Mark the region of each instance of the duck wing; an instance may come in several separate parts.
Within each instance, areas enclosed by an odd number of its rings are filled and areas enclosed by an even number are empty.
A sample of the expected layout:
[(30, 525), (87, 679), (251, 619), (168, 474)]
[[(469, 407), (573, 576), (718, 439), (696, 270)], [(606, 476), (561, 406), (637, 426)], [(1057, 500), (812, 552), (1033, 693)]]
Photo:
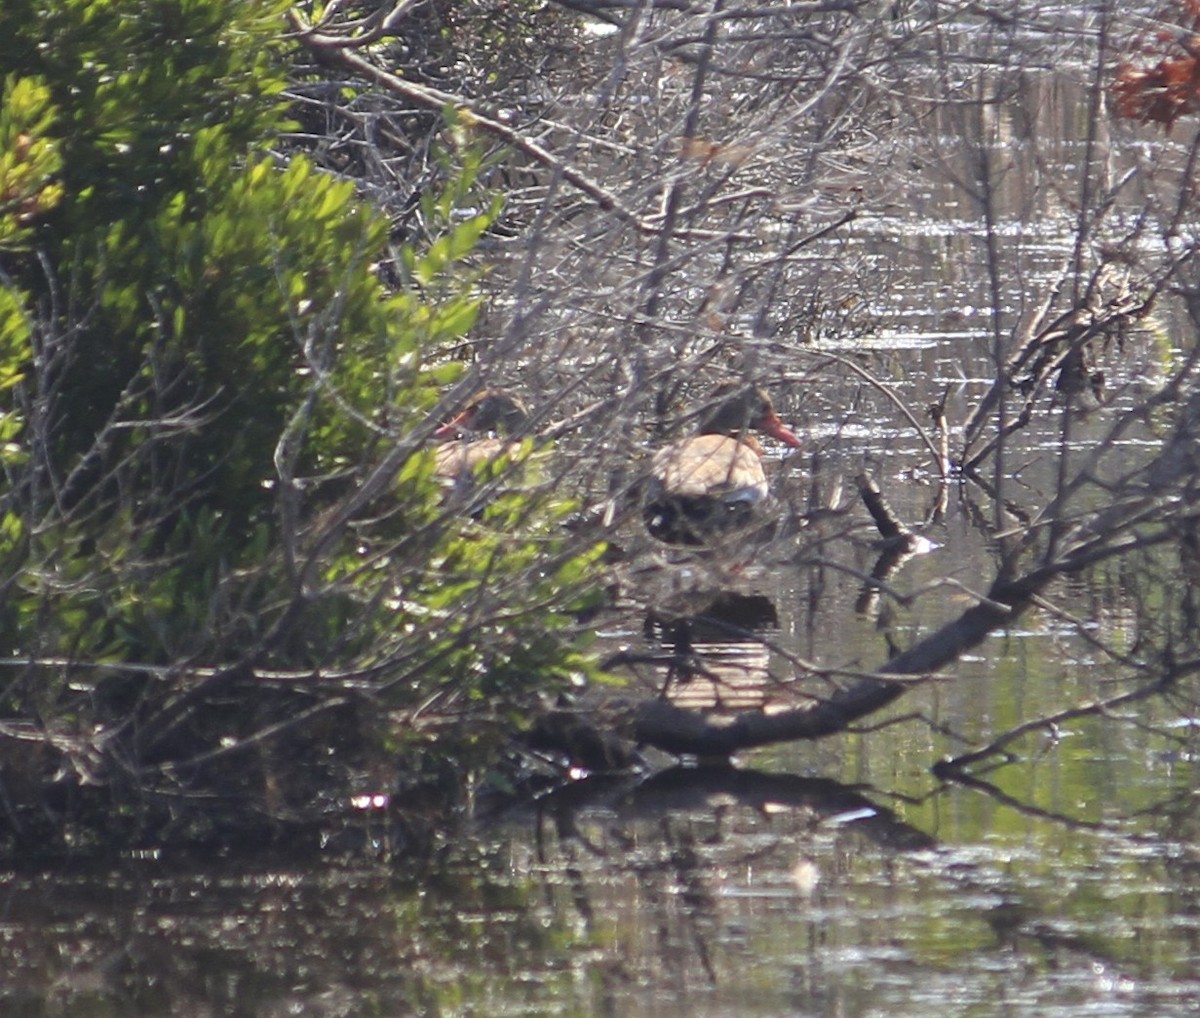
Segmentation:
[(755, 446), (724, 435), (701, 435), (675, 443), (657, 452), (651, 462), (650, 497), (707, 498), (726, 503), (754, 503), (766, 498), (769, 488), (760, 455)]

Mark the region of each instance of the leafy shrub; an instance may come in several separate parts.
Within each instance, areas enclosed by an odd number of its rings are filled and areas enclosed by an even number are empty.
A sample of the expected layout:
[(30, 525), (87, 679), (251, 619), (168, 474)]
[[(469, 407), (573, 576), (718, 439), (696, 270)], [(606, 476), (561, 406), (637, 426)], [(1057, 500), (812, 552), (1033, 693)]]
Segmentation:
[[(262, 734), (262, 711), (228, 709), (263, 695), (250, 667), (321, 669), (327, 679), (271, 702), (287, 716), (352, 685), (390, 708), (444, 697), (457, 703), (518, 708), (587, 667), (572, 643), (571, 614), (586, 603), (596, 549), (575, 548), (559, 523), (571, 508), (549, 486), (510, 487), (475, 518), (446, 509), (419, 441), (440, 392), (461, 370), (440, 352), (472, 329), (479, 300), (466, 261), (499, 208), (476, 195), (471, 159), (461, 161), (453, 193), (489, 210), (459, 222), (448, 199), (430, 206), (445, 230), (426, 250), (401, 252), (408, 283), (388, 293), (375, 269), (388, 255), (388, 222), (357, 199), (352, 184), (325, 176), (299, 155), (282, 166), (269, 147), (290, 124), (282, 97), (288, 68), (276, 0), (60, 0), (46, 4), (9, 3), (0, 12), (0, 65), (8, 69), (0, 124), (0, 457), (9, 481), (0, 506), (0, 561), (5, 568), (0, 630), (4, 651), (31, 663), (0, 689), (0, 709), (11, 716), (116, 726), (130, 738), (104, 748), (147, 763), (137, 782), (164, 780), (184, 760), (215, 759)], [(266, 780), (252, 771), (238, 773), (235, 783)], [(64, 752), (85, 753), (84, 735)]]

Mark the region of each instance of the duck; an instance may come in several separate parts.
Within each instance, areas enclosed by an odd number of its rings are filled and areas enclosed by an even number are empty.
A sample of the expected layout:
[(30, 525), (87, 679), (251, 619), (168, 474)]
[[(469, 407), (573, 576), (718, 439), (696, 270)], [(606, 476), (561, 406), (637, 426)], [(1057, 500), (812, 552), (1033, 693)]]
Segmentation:
[(527, 426), (530, 414), (527, 406), (511, 393), (498, 389), (483, 389), (472, 396), (460, 412), (433, 432), (433, 437), (444, 442), (434, 450), (434, 473), (441, 481), (452, 483), (472, 476), (480, 465), (494, 461), (505, 455), (515, 455), (521, 446), (511, 438)]
[(726, 382), (714, 392), (697, 434), (669, 445), (653, 455), (644, 492), (643, 519), (650, 536), (669, 544), (704, 545), (726, 532), (750, 524), (770, 491), (762, 460), (763, 448), (750, 432), (757, 431), (796, 449), (802, 444), (795, 434), (781, 421), (766, 391), (753, 383)]

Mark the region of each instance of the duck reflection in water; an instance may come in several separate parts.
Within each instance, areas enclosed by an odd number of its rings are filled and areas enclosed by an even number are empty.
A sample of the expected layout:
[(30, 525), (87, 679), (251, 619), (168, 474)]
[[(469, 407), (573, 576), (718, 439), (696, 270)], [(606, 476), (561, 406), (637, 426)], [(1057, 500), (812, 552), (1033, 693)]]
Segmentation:
[(778, 616), (774, 603), (764, 595), (726, 592), (716, 596), (704, 610), (685, 617), (673, 617), (650, 611), (646, 621), (646, 635), (652, 639), (657, 634), (672, 652), (664, 677), (664, 695), (673, 705), (698, 710), (718, 709), (727, 710), (761, 709), (768, 703), (771, 684), (769, 669), (769, 647), (760, 634), (778, 627)]

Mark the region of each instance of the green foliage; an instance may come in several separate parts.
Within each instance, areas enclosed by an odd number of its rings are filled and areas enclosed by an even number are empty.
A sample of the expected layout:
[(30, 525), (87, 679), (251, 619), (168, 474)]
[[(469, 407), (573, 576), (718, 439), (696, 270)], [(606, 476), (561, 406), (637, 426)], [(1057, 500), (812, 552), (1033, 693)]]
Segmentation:
[[(0, 10), (0, 66), (45, 81), (61, 114), (56, 125), (63, 158), (63, 186), (73, 199), (62, 211), (73, 229), (92, 229), (100, 222), (139, 217), (175, 194), (186, 193), (200, 207), (208, 197), (196, 168), (205, 158), (222, 157), (228, 162), (241, 158), (248, 149), (268, 141), (281, 126), (280, 95), (286, 84), (285, 66), (279, 58), (280, 17), (287, 4), (278, 0), (73, 0), (8, 0)], [(209, 144), (203, 153), (201, 140), (207, 132)]]
[(26, 311), (18, 294), (6, 289), (0, 289), (0, 466), (7, 470), (28, 463), (27, 449), (19, 442), (24, 424), (23, 417), (18, 408), (5, 400), (5, 395), (10, 393), (23, 380), (25, 367), (30, 357), (30, 332)]
[[(443, 229), (424, 250), (388, 251), (388, 221), (358, 200), (352, 185), (320, 173), (302, 156), (281, 165), (268, 149), (290, 125), (281, 97), (287, 74), (281, 3), (271, 0), (64, 0), (36, 4), (17, 1), (0, 7), (0, 65), (9, 68), (0, 120), (0, 462), (9, 478), (0, 506), (0, 559), (7, 596), (0, 607), (0, 640), (6, 654), (68, 658), (85, 664), (200, 662), (217, 668), (264, 651), (272, 666), (375, 671), (380, 701), (403, 706), (451, 689), (465, 702), (517, 708), (588, 668), (573, 641), (573, 613), (586, 607), (598, 550), (574, 548), (561, 523), (571, 507), (543, 484), (505, 485), (514, 462), (491, 466), (478, 483), (500, 491), (476, 517), (444, 505), (430, 455), (415, 455), (402, 465), (391, 493), (330, 536), (323, 525), (389, 453), (418, 427), (462, 365), (443, 354), (473, 329), (480, 305), (477, 244), (500, 210), (477, 186), (480, 161), (468, 148), (447, 157), (451, 187), (429, 200), (428, 219)], [(0, 711), (79, 717), (96, 707), (86, 690), (39, 671), (26, 684), (7, 683)], [(150, 717), (173, 689), (148, 682), (138, 708)], [(375, 266), (396, 263), (404, 283), (388, 293)], [(218, 731), (196, 725), (198, 741)]]
[(5, 81), (0, 101), (0, 250), (16, 248), (28, 241), (35, 222), (58, 204), (63, 194), (63, 186), (54, 179), (63, 166), (59, 143), (50, 133), (55, 117), (49, 89), (38, 80), (10, 75)]

